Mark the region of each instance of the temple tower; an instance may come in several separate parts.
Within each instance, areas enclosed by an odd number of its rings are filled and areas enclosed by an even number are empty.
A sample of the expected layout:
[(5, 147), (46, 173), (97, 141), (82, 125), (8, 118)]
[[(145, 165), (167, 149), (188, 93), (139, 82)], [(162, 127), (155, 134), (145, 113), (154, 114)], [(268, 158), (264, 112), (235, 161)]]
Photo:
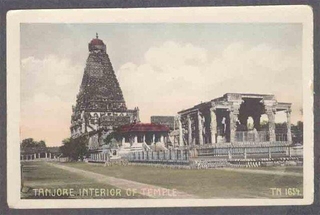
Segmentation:
[(71, 137), (76, 138), (85, 134), (90, 134), (89, 147), (93, 149), (98, 147), (100, 142), (101, 132), (108, 132), (113, 130), (117, 127), (122, 125), (131, 123), (139, 120), (138, 108), (131, 110), (127, 109), (125, 101), (118, 81), (107, 53), (107, 48), (104, 42), (98, 38), (98, 34), (96, 34), (96, 38), (92, 39), (88, 45), (89, 53), (80, 88), (76, 101), (76, 105), (72, 107), (73, 111), (71, 119)]
[(95, 111), (120, 110), (125, 111), (127, 108), (124, 100), (123, 95), (108, 55), (106, 52), (106, 46), (103, 41), (98, 38), (96, 34), (96, 38), (91, 40), (91, 41), (88, 45), (89, 50), (89, 54), (86, 65), (79, 93), (77, 97), (77, 106), (80, 110), (91, 111)]

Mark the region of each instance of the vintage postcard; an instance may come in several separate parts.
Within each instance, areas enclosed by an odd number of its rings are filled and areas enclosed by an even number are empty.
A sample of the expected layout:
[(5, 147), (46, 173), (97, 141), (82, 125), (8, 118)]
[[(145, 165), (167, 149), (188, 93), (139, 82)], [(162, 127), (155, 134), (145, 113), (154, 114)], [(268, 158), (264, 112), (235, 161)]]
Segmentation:
[(312, 9), (306, 6), (270, 6), (266, 7), (236, 7), (69, 10), (45, 10), (11, 11), (7, 14), (8, 88), (8, 205), (13, 208), (164, 207), (262, 205), (304, 205), (313, 203), (313, 37)]

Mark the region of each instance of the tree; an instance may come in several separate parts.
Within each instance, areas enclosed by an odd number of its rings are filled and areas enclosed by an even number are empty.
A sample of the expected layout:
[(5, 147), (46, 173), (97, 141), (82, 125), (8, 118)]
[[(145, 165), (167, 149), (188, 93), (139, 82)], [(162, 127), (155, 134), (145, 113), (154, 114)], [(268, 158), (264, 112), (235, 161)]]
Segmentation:
[(72, 152), (70, 151), (72, 151), (72, 147), (70, 138), (67, 138), (62, 141), (62, 146), (60, 146), (60, 150), (63, 155), (63, 156), (67, 157), (71, 157)]
[(37, 147), (46, 147), (46, 145), (45, 141), (41, 140), (40, 141), (36, 143)]
[(45, 148), (46, 146), (46, 145), (45, 141), (41, 140), (38, 142), (33, 140), (33, 138), (29, 138), (22, 140), (21, 144), (21, 148), (29, 148), (34, 147)]
[(21, 144), (21, 148), (23, 148), (34, 147), (35, 145), (35, 140), (34, 142), (33, 138), (29, 138), (22, 140)]
[[(116, 132), (111, 132), (111, 133), (107, 135), (105, 139), (103, 140), (104, 144), (109, 146), (111, 148), (118, 148), (119, 145), (117, 140), (118, 138), (118, 136)], [(120, 145), (121, 147), (121, 144)]]
[(88, 138), (86, 136), (82, 136), (75, 139), (72, 139), (68, 138), (63, 140), (62, 143), (63, 144), (60, 148), (61, 152), (62, 152), (63, 156), (68, 157), (72, 160), (76, 161), (80, 159), (83, 160), (83, 157), (87, 155), (88, 151), (87, 142), (88, 142)]
[(114, 132), (112, 132), (108, 134), (107, 135), (103, 141), (105, 145), (108, 145), (113, 142), (111, 141), (114, 139), (116, 139), (116, 133)]
[(76, 156), (78, 160), (79, 159), (83, 160), (84, 156), (86, 156), (88, 152), (88, 146), (87, 148), (88, 138), (86, 136), (82, 136), (72, 141), (74, 142), (75, 158)]
[(292, 125), (291, 127), (292, 135), (292, 139), (293, 143), (299, 143), (303, 144), (303, 122), (298, 120), (297, 125)]

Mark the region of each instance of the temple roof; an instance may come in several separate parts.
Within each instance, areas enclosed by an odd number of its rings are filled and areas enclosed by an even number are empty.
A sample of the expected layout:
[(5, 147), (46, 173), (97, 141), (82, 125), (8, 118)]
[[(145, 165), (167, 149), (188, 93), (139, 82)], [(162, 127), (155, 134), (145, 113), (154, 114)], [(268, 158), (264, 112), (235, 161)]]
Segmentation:
[(243, 93), (226, 93), (221, 97), (215, 98), (207, 102), (203, 102), (199, 104), (197, 104), (190, 108), (186, 109), (184, 109), (178, 112), (179, 114), (198, 111), (200, 109), (204, 109), (213, 106), (213, 105), (217, 106), (223, 106), (227, 107), (235, 101), (239, 101), (246, 99), (260, 99), (266, 101), (272, 101), (274, 104), (277, 110), (286, 110), (290, 109), (291, 105), (291, 103), (277, 102), (277, 101), (274, 95), (270, 94), (263, 94)]
[(167, 126), (159, 124), (149, 123), (134, 123), (130, 124), (124, 125), (118, 128), (118, 132), (122, 133), (135, 132), (169, 132), (170, 129)]
[(99, 40), (98, 33), (96, 33), (96, 38), (92, 39), (90, 43), (90, 45), (105, 45), (103, 41), (100, 39)]
[(104, 45), (104, 42), (102, 40), (95, 38), (96, 39), (92, 39), (90, 43), (92, 45)]

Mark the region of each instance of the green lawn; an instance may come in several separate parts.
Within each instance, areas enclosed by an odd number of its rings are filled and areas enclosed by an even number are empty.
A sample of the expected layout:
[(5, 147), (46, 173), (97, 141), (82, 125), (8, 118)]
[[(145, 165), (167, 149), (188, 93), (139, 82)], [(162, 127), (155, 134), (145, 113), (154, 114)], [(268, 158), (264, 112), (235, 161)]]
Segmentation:
[[(61, 165), (65, 165), (106, 175), (159, 186), (167, 188), (175, 189), (204, 198), (287, 198), (292, 197), (297, 198), (302, 198), (302, 195), (290, 196), (280, 195), (282, 196), (273, 196), (272, 193), (271, 188), (280, 188), (283, 190), (286, 188), (296, 188), (303, 192), (303, 178), (298, 176), (286, 176), (248, 173), (227, 171), (219, 169), (200, 170), (170, 169), (141, 166), (119, 166), (105, 167), (102, 165), (95, 165), (77, 162), (79, 163), (66, 163)], [(275, 167), (273, 168), (264, 168), (265, 170), (276, 171), (302, 172), (302, 168), (296, 167)]]
[[(105, 184), (97, 183), (92, 180), (70, 172), (56, 168), (46, 164), (45, 162), (23, 162), (23, 180), (24, 188), (21, 194), (21, 198), (39, 198), (43, 199), (48, 198), (144, 198), (146, 197), (137, 194), (135, 197), (127, 196), (125, 191)], [(49, 190), (53, 193), (58, 189), (74, 189), (74, 194), (72, 197), (70, 194), (58, 197), (50, 195), (36, 195), (34, 188), (35, 189), (40, 189), (40, 188)], [(103, 189), (107, 192), (108, 190), (113, 192), (117, 189), (121, 195), (115, 195), (111, 196), (111, 193), (109, 196), (100, 194), (96, 195), (96, 194), (91, 195), (89, 191), (87, 195), (79, 195), (79, 189), (88, 189), (90, 188), (99, 189)]]
[(254, 168), (256, 169), (263, 170), (276, 171), (280, 172), (299, 173), (303, 174), (303, 167), (301, 166), (293, 166), (283, 167), (277, 166), (275, 167), (264, 167)]

